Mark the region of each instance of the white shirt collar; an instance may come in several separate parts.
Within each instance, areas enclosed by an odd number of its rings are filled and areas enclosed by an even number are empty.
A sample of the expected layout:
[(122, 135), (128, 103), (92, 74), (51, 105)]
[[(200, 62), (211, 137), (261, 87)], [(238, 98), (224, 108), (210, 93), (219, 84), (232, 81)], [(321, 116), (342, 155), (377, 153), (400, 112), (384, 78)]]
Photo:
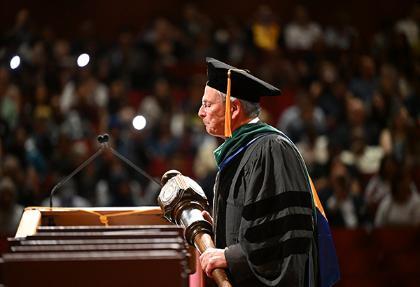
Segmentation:
[(259, 117), (257, 117), (248, 122), (248, 124), (252, 124), (256, 123), (260, 121)]

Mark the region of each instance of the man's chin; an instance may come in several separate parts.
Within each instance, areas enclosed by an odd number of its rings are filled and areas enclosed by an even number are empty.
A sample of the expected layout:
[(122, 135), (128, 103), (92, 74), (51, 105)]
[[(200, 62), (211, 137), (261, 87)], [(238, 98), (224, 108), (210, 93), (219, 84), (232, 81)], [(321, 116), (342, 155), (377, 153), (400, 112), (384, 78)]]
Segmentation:
[(224, 138), (224, 134), (213, 129), (208, 129), (206, 126), (206, 130), (209, 135), (216, 137)]
[(206, 132), (210, 135), (214, 136), (214, 134), (213, 130), (206, 128)]

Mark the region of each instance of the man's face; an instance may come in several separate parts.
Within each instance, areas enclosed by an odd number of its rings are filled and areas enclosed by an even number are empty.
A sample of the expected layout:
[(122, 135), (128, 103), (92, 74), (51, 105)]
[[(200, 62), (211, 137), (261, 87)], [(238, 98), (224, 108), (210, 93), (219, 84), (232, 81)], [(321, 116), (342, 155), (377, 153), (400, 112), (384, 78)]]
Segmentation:
[(220, 94), (216, 89), (206, 86), (204, 92), (202, 99), (202, 104), (198, 112), (199, 117), (201, 118), (205, 126), (207, 133), (214, 136), (219, 137), (224, 137), (224, 123), (225, 107), (224, 103)]

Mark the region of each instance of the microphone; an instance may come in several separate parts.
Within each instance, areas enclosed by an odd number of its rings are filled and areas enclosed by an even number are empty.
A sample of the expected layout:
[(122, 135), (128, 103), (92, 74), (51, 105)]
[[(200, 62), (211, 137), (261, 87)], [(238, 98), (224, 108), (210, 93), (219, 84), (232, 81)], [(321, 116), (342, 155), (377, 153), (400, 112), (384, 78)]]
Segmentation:
[(50, 207), (52, 210), (53, 204), (53, 198), (55, 191), (63, 185), (69, 180), (100, 155), (105, 149), (109, 149), (112, 153), (125, 163), (131, 167), (137, 172), (144, 176), (161, 187), (161, 183), (150, 175), (145, 171), (136, 165), (111, 147), (108, 144), (110, 137), (108, 134), (98, 135), (97, 140), (101, 146), (93, 155), (83, 162), (69, 175), (56, 184), (52, 189), (50, 193)]

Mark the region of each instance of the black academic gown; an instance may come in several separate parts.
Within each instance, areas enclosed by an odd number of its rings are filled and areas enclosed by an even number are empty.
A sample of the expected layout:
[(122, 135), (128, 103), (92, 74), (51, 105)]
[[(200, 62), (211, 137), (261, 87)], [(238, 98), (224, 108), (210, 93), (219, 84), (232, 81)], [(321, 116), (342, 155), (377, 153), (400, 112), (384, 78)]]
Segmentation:
[(263, 136), (256, 140), (221, 169), (216, 177), (214, 205), (213, 209), (215, 224), (215, 240), (217, 248), (226, 248), (225, 253), (228, 265), (227, 273), (234, 286), (317, 286), (317, 252), (313, 217), (314, 208), (308, 183), (306, 170), (302, 159), (293, 143), (282, 135), (272, 133)]

